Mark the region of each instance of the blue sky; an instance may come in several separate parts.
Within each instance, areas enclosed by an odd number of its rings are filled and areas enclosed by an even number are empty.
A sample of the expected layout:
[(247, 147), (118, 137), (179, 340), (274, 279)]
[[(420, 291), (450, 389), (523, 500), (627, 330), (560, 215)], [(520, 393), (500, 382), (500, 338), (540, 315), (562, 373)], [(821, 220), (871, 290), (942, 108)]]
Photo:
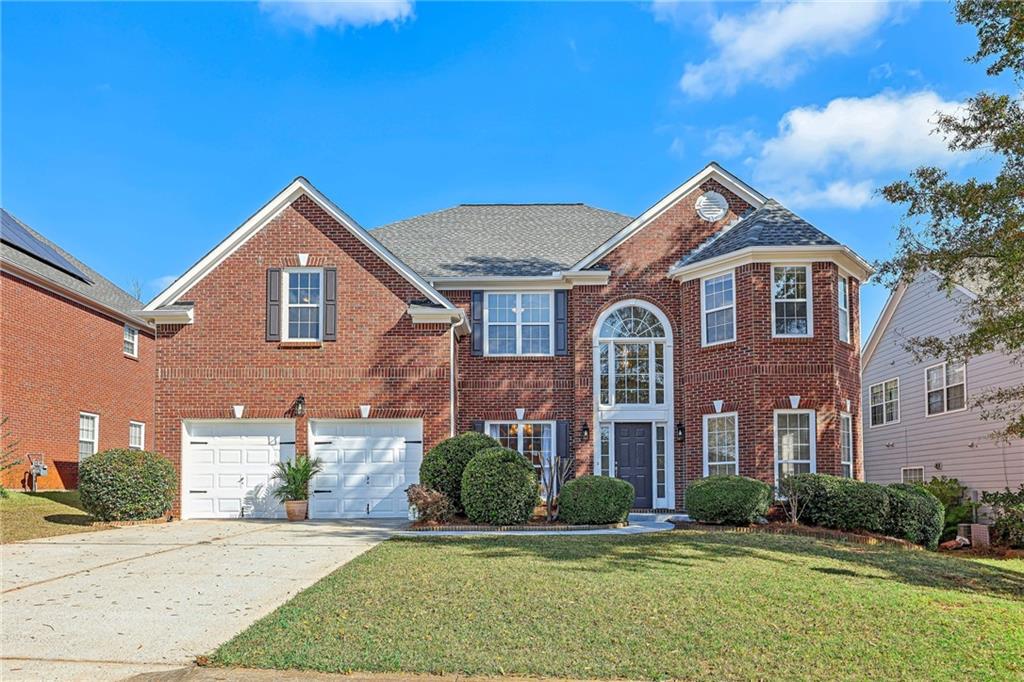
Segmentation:
[[(946, 3), (756, 4), (585, 3), (461, 4), (388, 0), (371, 4), (276, 3), (6, 3), (2, 4), (2, 202), (5, 207), (123, 287), (138, 279), (148, 300), (292, 179), (303, 174), (367, 228), (462, 202), (580, 201), (635, 216), (713, 158), (872, 260), (888, 255), (900, 212), (872, 194), (873, 189), (923, 163), (935, 163), (961, 174), (986, 174), (992, 163), (951, 156), (930, 129), (932, 111), (949, 108), (981, 88), (1010, 88), (963, 60), (977, 45), (973, 28), (957, 26)], [(886, 297), (879, 286), (864, 290), (863, 333), (867, 334)]]

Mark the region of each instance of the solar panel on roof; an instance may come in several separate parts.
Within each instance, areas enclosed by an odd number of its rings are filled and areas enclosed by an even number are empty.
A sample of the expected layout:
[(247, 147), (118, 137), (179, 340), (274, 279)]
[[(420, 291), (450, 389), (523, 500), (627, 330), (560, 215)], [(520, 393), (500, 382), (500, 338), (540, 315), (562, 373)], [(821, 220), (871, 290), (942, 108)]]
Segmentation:
[(92, 282), (83, 272), (50, 246), (42, 242), (24, 228), (24, 226), (5, 211), (0, 211), (0, 241), (9, 245), (47, 264), (87, 283), (92, 284)]

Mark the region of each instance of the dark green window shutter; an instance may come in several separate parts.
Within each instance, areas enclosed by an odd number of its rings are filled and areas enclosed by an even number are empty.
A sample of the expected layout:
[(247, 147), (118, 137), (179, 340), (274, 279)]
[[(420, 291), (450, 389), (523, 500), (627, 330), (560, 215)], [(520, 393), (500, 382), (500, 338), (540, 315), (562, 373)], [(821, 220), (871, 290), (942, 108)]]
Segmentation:
[(281, 341), (281, 270), (277, 268), (269, 268), (266, 274), (266, 341)]
[(472, 430), (481, 433), (485, 433), (485, 422), (482, 420), (474, 420), (472, 423)]

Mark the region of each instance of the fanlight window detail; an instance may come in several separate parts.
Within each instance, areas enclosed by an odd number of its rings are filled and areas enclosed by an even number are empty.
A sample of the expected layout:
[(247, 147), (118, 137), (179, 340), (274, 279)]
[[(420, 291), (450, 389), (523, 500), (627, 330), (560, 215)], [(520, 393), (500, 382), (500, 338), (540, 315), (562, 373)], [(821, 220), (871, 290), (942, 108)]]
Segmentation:
[(612, 312), (603, 323), (599, 334), (600, 338), (665, 338), (664, 328), (654, 313), (647, 309), (639, 306), (626, 306)]

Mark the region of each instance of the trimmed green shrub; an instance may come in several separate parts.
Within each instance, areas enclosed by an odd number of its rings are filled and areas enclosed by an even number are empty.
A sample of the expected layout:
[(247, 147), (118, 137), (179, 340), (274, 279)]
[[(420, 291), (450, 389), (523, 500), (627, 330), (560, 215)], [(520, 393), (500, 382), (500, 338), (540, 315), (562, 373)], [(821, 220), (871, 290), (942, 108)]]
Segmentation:
[(769, 485), (761, 481), (741, 476), (722, 475), (709, 477), (695, 481), (686, 488), (686, 509), (689, 516), (698, 521), (708, 523), (736, 525), (749, 525), (766, 514), (772, 499), (772, 491)]
[(156, 518), (166, 514), (172, 507), (177, 486), (177, 474), (170, 461), (153, 452), (123, 449), (112, 449), (92, 455), (80, 463), (78, 475), (80, 499), (84, 509), (97, 519), (103, 521), (142, 520)]
[(806, 506), (800, 520), (808, 524), (847, 531), (884, 532), (888, 509), (888, 499), (884, 486), (823, 474), (797, 474), (788, 480), (786, 485), (795, 486), (806, 500)]
[(800, 520), (810, 525), (819, 525), (826, 526), (829, 519), (829, 511), (834, 502), (834, 496), (839, 487), (848, 479), (822, 474), (803, 473), (789, 476), (785, 478), (785, 487), (798, 493), (800, 498), (800, 504), (803, 508)]
[(984, 492), (981, 499), (983, 504), (990, 505), (995, 516), (995, 520), (991, 528), (992, 541), (996, 544), (1014, 548), (1024, 548), (1024, 484), (1021, 485), (1018, 491), (1011, 491), (1008, 487), (1003, 491)]
[(931, 549), (936, 549), (943, 530), (944, 516), (943, 505), (937, 497), (921, 486), (908, 484), (889, 484), (885, 489), (888, 499), (888, 516), (886, 520), (884, 531), (887, 535), (904, 539)]
[(539, 500), (539, 489), (538, 480), (533, 466), (519, 452), (499, 446), (480, 451), (466, 466), (462, 478), (461, 497), (467, 517), (474, 523), (501, 525), (515, 525), (527, 522)]
[(464, 509), (461, 499), (462, 478), (466, 466), (473, 457), (482, 450), (501, 446), (496, 440), (482, 433), (471, 431), (445, 440), (439, 443), (426, 454), (420, 468), (420, 482), (429, 488), (444, 494), (451, 503), (455, 513), (461, 513)]
[(934, 477), (927, 483), (919, 484), (937, 498), (944, 508), (944, 526), (940, 541), (945, 541), (956, 537), (959, 524), (973, 521), (976, 504), (966, 499), (967, 487), (960, 484), (959, 480), (955, 478), (948, 478), (944, 477)]
[(633, 485), (621, 479), (605, 476), (586, 475), (569, 481), (563, 486), (558, 496), (558, 516), (560, 520), (572, 525), (589, 524), (605, 524), (620, 523), (626, 521), (635, 499), (635, 491)]

